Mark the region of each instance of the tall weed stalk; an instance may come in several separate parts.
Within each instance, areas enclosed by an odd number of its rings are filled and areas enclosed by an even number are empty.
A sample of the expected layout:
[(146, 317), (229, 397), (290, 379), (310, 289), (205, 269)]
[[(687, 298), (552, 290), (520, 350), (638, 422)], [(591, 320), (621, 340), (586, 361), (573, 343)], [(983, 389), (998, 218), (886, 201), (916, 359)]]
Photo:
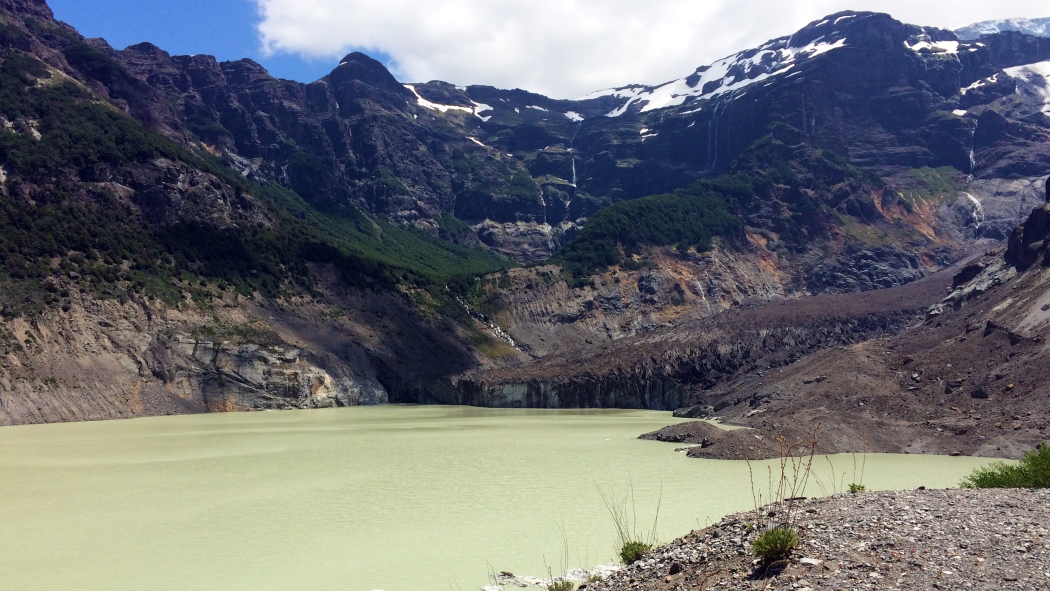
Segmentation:
[(765, 491), (756, 486), (754, 468), (749, 459), (745, 457), (750, 475), (753, 499), (759, 532), (754, 544), (754, 554), (767, 562), (785, 557), (798, 544), (798, 533), (796, 527), (796, 511), (812, 475), (820, 426), (819, 423), (807, 440), (791, 441), (780, 435), (776, 440), (779, 447), (778, 462), (767, 467), (767, 481)]
[(621, 497), (616, 495), (615, 491), (611, 488), (607, 491), (599, 488), (599, 493), (613, 522), (619, 542), (619, 555), (623, 564), (630, 564), (636, 561), (655, 546), (657, 538), (657, 527), (662, 500), (662, 488), (657, 503), (656, 510), (651, 529), (647, 531), (640, 530), (638, 526), (638, 515), (634, 490), (633, 482), (628, 484), (627, 492)]

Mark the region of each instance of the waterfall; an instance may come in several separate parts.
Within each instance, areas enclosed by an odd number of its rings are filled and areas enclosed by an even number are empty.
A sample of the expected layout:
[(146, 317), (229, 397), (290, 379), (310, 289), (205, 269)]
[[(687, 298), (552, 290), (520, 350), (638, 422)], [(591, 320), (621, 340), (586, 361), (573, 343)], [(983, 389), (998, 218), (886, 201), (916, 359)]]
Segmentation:
[(708, 311), (712, 310), (710, 304), (708, 301), (704, 292), (703, 286), (701, 285), (699, 281), (694, 281), (693, 283), (696, 291), (698, 291)]
[(975, 120), (975, 122), (971, 137), (971, 146), (969, 152), (969, 161), (970, 167), (967, 179), (967, 186), (974, 179), (974, 171), (976, 166), (975, 151), (975, 138), (978, 125), (978, 121)]
[(574, 189), (577, 188), (577, 176), (575, 164), (574, 145), (575, 140), (582, 127), (583, 122), (581, 120), (578, 124), (573, 136), (570, 140), (569, 152), (570, 152), (572, 167), (572, 185)]
[(986, 216), (982, 205), (979, 200), (969, 193), (964, 193), (968, 199), (972, 207), (971, 218), (972, 224), (975, 234), (981, 228)]
[(708, 141), (707, 162), (700, 174), (704, 174), (714, 169), (717, 164), (717, 139), (719, 111), (723, 103), (720, 102), (715, 104), (711, 118), (708, 122)]
[(541, 204), (543, 208), (543, 224), (541, 228), (547, 235), (548, 252), (548, 256), (553, 255), (555, 250), (553, 238), (553, 231), (548, 222), (547, 205), (541, 188), (540, 194)]

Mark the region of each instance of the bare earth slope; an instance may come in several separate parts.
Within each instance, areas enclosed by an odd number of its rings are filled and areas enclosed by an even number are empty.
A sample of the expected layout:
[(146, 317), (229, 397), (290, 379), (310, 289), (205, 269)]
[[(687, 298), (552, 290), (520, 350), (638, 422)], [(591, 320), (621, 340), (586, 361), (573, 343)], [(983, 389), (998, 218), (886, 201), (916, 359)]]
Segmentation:
[(692, 407), (679, 413), (686, 416), (717, 415), (732, 423), (756, 428), (750, 436), (766, 437), (766, 444), (753, 438), (741, 447), (742, 432), (725, 440), (725, 449), (713, 442), (689, 452), (695, 456), (730, 457), (770, 455), (768, 439), (774, 432), (795, 436), (822, 425), (822, 443), (828, 452), (873, 450), (1015, 457), (1050, 437), (1050, 368), (1046, 363), (1050, 333), (1050, 270), (1046, 267), (1049, 205), (1036, 209), (1026, 223), (1015, 231), (1008, 244), (1000, 245), (958, 274), (951, 294), (929, 310), (924, 320), (898, 335), (820, 351), (776, 371), (750, 373), (708, 390), (696, 391)]
[(676, 427), (649, 436), (694, 445), (688, 452), (694, 457), (755, 458), (776, 456), (775, 437), (804, 438), (819, 427), (820, 452), (870, 451), (1016, 457), (1050, 437), (1050, 367), (1046, 363), (1050, 333), (1050, 272), (1046, 248), (1050, 234), (1050, 205), (1038, 208), (1010, 239), (971, 263), (898, 288), (853, 294), (825, 295), (735, 308), (709, 317), (681, 316), (663, 326), (618, 340), (562, 350), (529, 362), (467, 372), (451, 382), (447, 393), (435, 401), (496, 406), (540, 406), (681, 408), (675, 414), (691, 418), (715, 418), (751, 429), (714, 433), (708, 426)]

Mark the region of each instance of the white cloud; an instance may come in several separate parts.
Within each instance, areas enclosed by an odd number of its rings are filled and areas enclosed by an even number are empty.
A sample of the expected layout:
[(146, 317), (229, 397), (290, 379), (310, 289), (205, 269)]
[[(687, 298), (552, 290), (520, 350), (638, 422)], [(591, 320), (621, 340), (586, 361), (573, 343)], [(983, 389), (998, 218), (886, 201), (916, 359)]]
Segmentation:
[(775, 37), (786, 35), (827, 14), (848, 9), (888, 12), (904, 22), (952, 28), (991, 18), (1047, 16), (1044, 0), (928, 0), (920, 3), (914, 0), (802, 0), (794, 2), (771, 0), (256, 0), (261, 18), (258, 28), (265, 52), (298, 54), (308, 58), (335, 57), (355, 48), (390, 55), (395, 75), (408, 83), (438, 79), (459, 84), (488, 84), (503, 88), (523, 88), (561, 98), (574, 98), (595, 90), (632, 83), (659, 83), (685, 75), (697, 67)]

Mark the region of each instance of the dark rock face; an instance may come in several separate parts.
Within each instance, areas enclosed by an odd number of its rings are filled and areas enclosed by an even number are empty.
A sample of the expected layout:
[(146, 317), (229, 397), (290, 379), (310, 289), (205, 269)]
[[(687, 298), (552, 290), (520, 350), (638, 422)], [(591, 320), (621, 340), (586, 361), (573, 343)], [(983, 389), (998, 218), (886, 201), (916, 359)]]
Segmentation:
[(1007, 178), (1015, 178), (1040, 175), (1050, 167), (1050, 151), (1046, 148), (1050, 139), (1050, 130), (1027, 124), (1023, 122), (1007, 118), (995, 110), (985, 110), (978, 120), (973, 143), (982, 151), (977, 164), (986, 169), (982, 174), (990, 177)]
[(819, 264), (810, 273), (808, 278), (812, 292), (824, 292), (845, 293), (857, 291), (867, 291), (899, 286), (923, 277), (926, 273), (924, 266), (915, 253), (905, 251), (897, 247), (879, 247), (867, 249), (849, 249), (838, 259)]
[(1011, 234), (1005, 256), (1007, 262), (1021, 270), (1026, 270), (1039, 260), (1050, 261), (1046, 256), (1050, 249), (1050, 202), (1045, 206), (1035, 209), (1024, 224), (1020, 226)]
[[(412, 99), (412, 93), (394, 78), (384, 65), (361, 52), (354, 52), (343, 58), (336, 70), (340, 75), (331, 77), (337, 85), (339, 80), (355, 80), (373, 88), (391, 93), (396, 96), (400, 96), (407, 100)], [(391, 103), (396, 106), (401, 106), (397, 103)]]

